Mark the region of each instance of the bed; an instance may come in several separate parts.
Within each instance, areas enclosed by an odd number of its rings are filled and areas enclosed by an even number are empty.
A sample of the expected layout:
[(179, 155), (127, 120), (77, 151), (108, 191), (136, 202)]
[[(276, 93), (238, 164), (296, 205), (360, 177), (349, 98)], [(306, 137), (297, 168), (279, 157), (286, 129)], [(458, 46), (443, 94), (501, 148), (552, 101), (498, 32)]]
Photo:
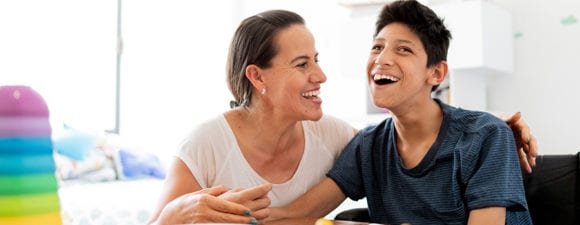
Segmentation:
[(61, 210), (63, 225), (129, 225), (145, 224), (151, 215), (163, 183), (161, 179), (150, 178), (148, 179), (124, 180), (92, 183), (82, 182), (71, 182), (61, 185), (59, 191)]

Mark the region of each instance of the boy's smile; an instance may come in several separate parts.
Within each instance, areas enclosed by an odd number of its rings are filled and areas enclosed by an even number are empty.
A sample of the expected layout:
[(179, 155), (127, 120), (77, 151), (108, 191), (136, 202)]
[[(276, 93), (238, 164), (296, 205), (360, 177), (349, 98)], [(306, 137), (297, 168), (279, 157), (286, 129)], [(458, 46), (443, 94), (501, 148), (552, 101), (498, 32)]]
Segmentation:
[(399, 81), (400, 79), (396, 77), (389, 75), (380, 74), (376, 74), (372, 77), (373, 79), (373, 80), (376, 84), (381, 85), (390, 84)]
[(373, 97), (373, 101), (378, 107), (387, 108), (392, 111), (405, 105), (413, 103), (420, 99), (429, 99), (432, 85), (428, 81), (431, 73), (431, 69), (427, 67), (427, 54), (420, 39), (407, 25), (397, 22), (386, 25), (377, 35), (373, 43), (367, 66), (367, 78), (370, 90)]

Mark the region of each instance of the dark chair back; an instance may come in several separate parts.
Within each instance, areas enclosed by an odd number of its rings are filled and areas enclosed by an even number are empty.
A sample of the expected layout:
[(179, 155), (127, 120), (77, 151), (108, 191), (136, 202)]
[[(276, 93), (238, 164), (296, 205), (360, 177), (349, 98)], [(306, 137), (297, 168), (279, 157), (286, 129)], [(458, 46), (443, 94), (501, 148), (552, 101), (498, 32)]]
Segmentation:
[[(547, 155), (539, 156), (536, 160), (536, 166), (531, 174), (524, 173), (523, 177), (527, 200), (530, 212), (534, 225), (575, 225), (580, 224), (580, 152), (576, 154), (564, 155)], [(335, 220), (344, 220), (365, 222), (369, 222), (369, 216), (367, 208), (356, 208), (343, 211), (335, 216)]]
[(579, 201), (580, 195), (579, 193), (580, 189), (578, 183), (580, 179), (580, 153), (573, 155), (547, 155), (539, 156), (536, 160), (537, 165), (531, 174), (524, 174), (524, 184), (526, 192), (526, 196), (531, 216), (535, 225), (551, 225), (555, 224), (562, 225), (574, 225), (580, 223), (579, 217), (580, 213)]

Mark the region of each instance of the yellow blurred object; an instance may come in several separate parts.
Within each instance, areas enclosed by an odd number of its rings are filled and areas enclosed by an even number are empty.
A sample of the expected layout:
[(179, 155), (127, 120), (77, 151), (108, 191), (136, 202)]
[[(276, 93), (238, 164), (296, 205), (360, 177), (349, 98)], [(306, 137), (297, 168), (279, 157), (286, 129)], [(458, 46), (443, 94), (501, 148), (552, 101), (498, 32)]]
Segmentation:
[(55, 213), (50, 213), (35, 215), (22, 216), (10, 217), (0, 217), (0, 225), (34, 225), (38, 224), (47, 225), (61, 225), (62, 223), (60, 212), (53, 212)]
[(335, 223), (331, 220), (322, 218), (320, 219), (318, 219), (315, 224), (316, 225), (332, 225)]

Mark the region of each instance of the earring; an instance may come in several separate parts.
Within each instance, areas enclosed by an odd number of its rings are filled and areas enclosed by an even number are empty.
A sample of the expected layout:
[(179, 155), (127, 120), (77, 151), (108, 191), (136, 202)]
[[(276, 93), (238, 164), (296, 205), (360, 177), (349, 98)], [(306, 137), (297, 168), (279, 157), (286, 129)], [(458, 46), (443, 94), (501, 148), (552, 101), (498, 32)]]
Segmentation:
[(262, 88), (261, 93), (263, 96), (266, 92), (266, 89), (264, 88)]

